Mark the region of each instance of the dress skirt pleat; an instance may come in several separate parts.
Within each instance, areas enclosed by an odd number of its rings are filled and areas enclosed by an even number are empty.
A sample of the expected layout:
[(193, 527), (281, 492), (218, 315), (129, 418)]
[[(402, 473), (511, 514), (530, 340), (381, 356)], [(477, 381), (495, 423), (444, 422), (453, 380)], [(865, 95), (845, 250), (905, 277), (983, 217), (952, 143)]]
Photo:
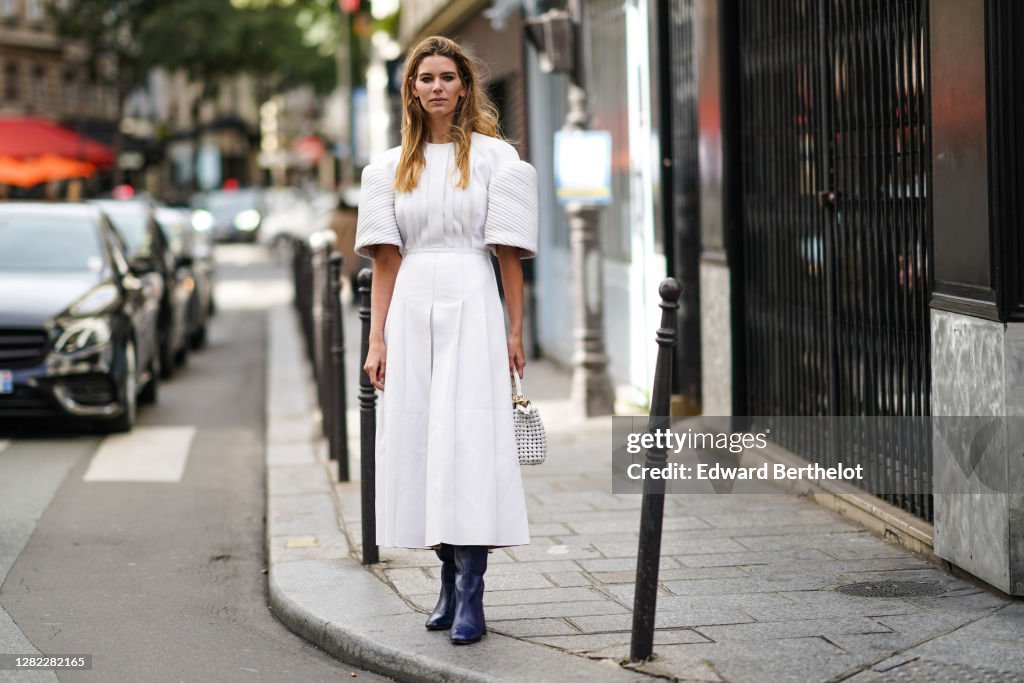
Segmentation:
[(405, 254), (398, 274), (384, 330), (387, 349), (387, 371), (378, 419), (376, 487), (377, 538), (380, 545), (421, 548), (439, 544), (505, 546), (530, 543), (525, 501), (514, 438), (504, 317), (488, 252), (480, 249), (418, 250)]

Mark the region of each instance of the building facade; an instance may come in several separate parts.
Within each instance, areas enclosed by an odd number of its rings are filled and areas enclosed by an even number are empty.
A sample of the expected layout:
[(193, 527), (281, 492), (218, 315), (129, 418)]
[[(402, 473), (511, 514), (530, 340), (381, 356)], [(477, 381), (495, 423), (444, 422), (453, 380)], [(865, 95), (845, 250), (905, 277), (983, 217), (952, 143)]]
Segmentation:
[[(773, 442), (806, 460), (832, 466), (844, 458), (869, 464), (862, 486), (879, 497), (851, 496), (833, 504), (880, 518), (887, 535), (909, 545), (921, 545), (1007, 593), (1024, 594), (1024, 512), (1021, 413), (1024, 358), (1021, 329), (1020, 140), (1016, 130), (1021, 72), (1014, 38), (1024, 16), (1017, 4), (1000, 0), (911, 0), (895, 3), (722, 0), (668, 0), (679, 10), (692, 12), (698, 93), (701, 325), (703, 341), (703, 405), (705, 413), (749, 416), (750, 425), (772, 429)], [(787, 416), (859, 416), (846, 427), (813, 428), (814, 421), (786, 421)]]
[[(655, 357), (652, 332), (658, 327), (657, 287), (668, 267), (658, 214), (662, 191), (658, 149), (654, 146), (657, 111), (651, 59), (653, 18), (646, 1), (595, 0), (582, 4), (581, 24), (583, 75), (592, 129), (610, 132), (612, 142), (611, 201), (599, 213), (599, 230), (603, 264), (604, 342), (609, 361), (609, 371), (618, 398), (637, 406), (647, 405)], [(563, 210), (555, 200), (553, 159), (554, 133), (564, 125), (566, 110), (565, 77), (542, 74), (532, 56), (529, 66), (531, 113), (529, 122), (531, 154), (543, 187), (541, 207), (542, 223), (546, 228), (537, 277), (540, 342), (545, 354), (568, 365), (572, 357), (574, 338), (571, 289), (562, 284), (572, 281), (569, 233)]]
[(62, 121), (73, 119), (114, 120), (117, 110), (113, 88), (90, 80), (86, 63), (87, 56), (83, 49), (59, 38), (52, 20), (46, 12), (44, 0), (2, 0), (0, 4), (0, 93), (0, 115), (43, 116)]

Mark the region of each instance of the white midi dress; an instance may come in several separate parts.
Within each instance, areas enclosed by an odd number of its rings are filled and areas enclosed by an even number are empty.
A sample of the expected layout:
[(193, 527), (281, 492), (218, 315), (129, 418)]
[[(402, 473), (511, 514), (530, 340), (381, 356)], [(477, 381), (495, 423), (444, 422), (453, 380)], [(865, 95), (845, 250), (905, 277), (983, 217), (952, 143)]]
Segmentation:
[(425, 168), (415, 190), (403, 194), (392, 188), (401, 148), (393, 149), (363, 172), (356, 242), (356, 252), (372, 258), (378, 244), (398, 245), (403, 256), (383, 330), (387, 349), (385, 387), (379, 404), (376, 439), (376, 528), (378, 544), (387, 547), (427, 548), (438, 544), (504, 546), (529, 544), (528, 520), (513, 431), (505, 321), (489, 253), (497, 244), (519, 247), (522, 258), (534, 257), (537, 247), (537, 174), (508, 143), (473, 133), (470, 155), (471, 177), (467, 189), (457, 187), (459, 176), (453, 144), (428, 144), (425, 150)]

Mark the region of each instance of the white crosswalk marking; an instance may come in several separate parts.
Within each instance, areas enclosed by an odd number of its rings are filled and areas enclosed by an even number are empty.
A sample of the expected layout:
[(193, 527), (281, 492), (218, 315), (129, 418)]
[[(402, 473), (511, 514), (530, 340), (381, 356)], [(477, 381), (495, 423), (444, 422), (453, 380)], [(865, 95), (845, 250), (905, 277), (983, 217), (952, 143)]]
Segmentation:
[(182, 478), (190, 448), (196, 429), (190, 426), (169, 427), (137, 427), (130, 433), (108, 436), (93, 455), (90, 465), (83, 478), (87, 482), (178, 482)]

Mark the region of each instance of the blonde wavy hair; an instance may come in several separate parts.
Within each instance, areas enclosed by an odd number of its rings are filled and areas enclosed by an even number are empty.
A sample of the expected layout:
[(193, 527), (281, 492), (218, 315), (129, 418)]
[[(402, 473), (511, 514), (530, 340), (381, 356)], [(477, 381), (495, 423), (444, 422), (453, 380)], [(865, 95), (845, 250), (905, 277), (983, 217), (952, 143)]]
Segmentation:
[(470, 178), (470, 156), (471, 136), (473, 132), (504, 139), (499, 131), (497, 110), (484, 90), (474, 63), (453, 40), (440, 36), (431, 36), (420, 42), (408, 55), (405, 62), (405, 77), (401, 89), (403, 105), (402, 149), (396, 172), (395, 189), (400, 192), (408, 192), (416, 188), (425, 166), (425, 147), (429, 137), (428, 115), (414, 93), (413, 84), (422, 60), (430, 55), (450, 58), (455, 64), (459, 78), (467, 94), (457, 102), (449, 135), (455, 147), (455, 158), (460, 177), (457, 187), (464, 189), (468, 186)]

